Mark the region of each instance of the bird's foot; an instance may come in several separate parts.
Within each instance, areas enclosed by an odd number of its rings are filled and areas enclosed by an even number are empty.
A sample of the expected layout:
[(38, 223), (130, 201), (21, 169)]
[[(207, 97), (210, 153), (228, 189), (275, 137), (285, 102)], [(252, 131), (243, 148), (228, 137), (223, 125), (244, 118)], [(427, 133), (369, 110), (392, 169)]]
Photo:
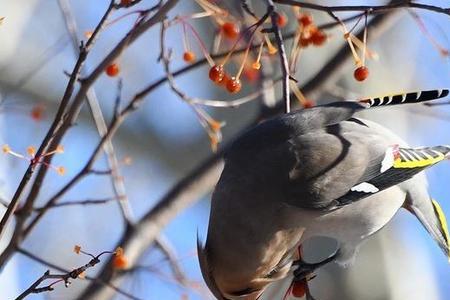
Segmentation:
[[(298, 281), (306, 279), (308, 280), (311, 279), (311, 275), (313, 275), (313, 272), (319, 268), (335, 260), (339, 253), (339, 249), (337, 249), (334, 253), (327, 258), (319, 262), (315, 263), (308, 263), (304, 261), (301, 257), (296, 261), (292, 264), (298, 266), (296, 270), (295, 269), (293, 273), (294, 275), (294, 281)], [(314, 298), (310, 298), (311, 300)]]

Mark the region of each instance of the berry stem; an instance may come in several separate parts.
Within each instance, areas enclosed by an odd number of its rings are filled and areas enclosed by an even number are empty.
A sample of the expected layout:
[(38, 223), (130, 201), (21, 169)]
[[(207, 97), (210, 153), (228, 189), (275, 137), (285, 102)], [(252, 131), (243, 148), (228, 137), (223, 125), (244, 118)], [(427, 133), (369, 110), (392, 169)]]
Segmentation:
[[(231, 49), (227, 55), (222, 62), (221, 65), (225, 65), (228, 61), (235, 50), (237, 46), (244, 36), (245, 34), (246, 33), (253, 29), (252, 33), (251, 34), (251, 40), (258, 28), (259, 24), (257, 23), (255, 23), (247, 28), (242, 32), (236, 41), (233, 45)], [(255, 27), (254, 29), (252, 28)]]
[(185, 52), (190, 51), (190, 47), (187, 37), (186, 27), (185, 23), (182, 23), (183, 35), (183, 47)]
[(303, 106), (309, 101), (306, 98), (295, 83), (291, 82), (290, 85), (292, 91), (301, 105)]
[(258, 51), (257, 57), (255, 61), (255, 65), (259, 65), (261, 64), (260, 62), (262, 54), (262, 51), (264, 47), (264, 42), (263, 40), (260, 44)]
[(367, 45), (367, 12), (365, 14), (365, 21), (363, 39), (362, 59), (362, 66), (365, 66), (366, 53)]
[[(336, 17), (336, 19), (339, 23), (344, 34), (344, 37), (347, 41), (351, 50), (352, 54), (353, 57), (356, 65), (360, 66), (361, 64), (361, 60), (358, 55), (353, 44), (351, 36), (353, 36), (352, 35), (351, 31), (348, 31), (346, 25), (340, 19)], [(352, 29), (352, 31), (355, 26), (356, 28), (356, 24)], [(359, 19), (357, 23), (356, 23), (357, 25), (360, 19)]]
[(268, 37), (268, 35), (266, 34), (264, 34), (264, 38), (268, 48), (269, 54), (275, 54), (277, 50), (273, 45)]
[(203, 0), (196, 0), (196, 3), (206, 11), (208, 12), (212, 12), (212, 13), (225, 16), (228, 15), (228, 12), (213, 4), (207, 1)]
[(193, 26), (188, 22), (187, 22), (181, 18), (179, 20), (189, 28), (194, 35), (198, 42), (200, 46), (201, 51), (211, 67), (215, 65), (215, 63), (214, 61), (209, 54), (205, 45), (197, 32)]
[(249, 42), (245, 52), (244, 55), (242, 63), (238, 72), (235, 77), (238, 81), (239, 80), (242, 73), (244, 69), (246, 61), (247, 60), (250, 49), (251, 46), (253, 41), (254, 35), (253, 33), (252, 35)]

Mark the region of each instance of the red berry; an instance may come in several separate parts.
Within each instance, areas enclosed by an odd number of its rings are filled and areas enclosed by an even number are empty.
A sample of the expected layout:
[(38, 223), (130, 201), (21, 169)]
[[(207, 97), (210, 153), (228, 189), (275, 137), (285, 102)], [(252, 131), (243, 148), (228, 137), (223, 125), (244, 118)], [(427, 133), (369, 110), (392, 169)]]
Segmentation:
[(305, 14), (301, 15), (298, 19), (298, 22), (305, 27), (306, 27), (312, 24), (313, 23), (313, 19), (311, 15), (307, 14)]
[(210, 69), (209, 74), (209, 79), (216, 83), (220, 83), (223, 79), (225, 75), (225, 71), (224, 70), (223, 65), (215, 65)]
[(120, 3), (122, 6), (127, 6), (131, 4), (132, 2), (132, 0), (121, 0)]
[(221, 28), (223, 32), (225, 37), (229, 39), (235, 39), (239, 36), (240, 30), (238, 26), (233, 23), (229, 22), (225, 22), (222, 26), (222, 28)]
[(301, 37), (299, 41), (300, 46), (305, 48), (311, 44), (312, 42), (311, 38), (309, 38)]
[(184, 52), (183, 56), (183, 60), (186, 62), (193, 62), (195, 59), (196, 58), (195, 53), (194, 53), (191, 51), (187, 51), (185, 52)]
[(302, 103), (303, 107), (303, 108), (307, 109), (308, 108), (314, 107), (315, 104), (314, 103), (312, 100), (308, 100), (308, 98), (306, 101)]
[(218, 82), (216, 83), (224, 87), (226, 87), (227, 84), (231, 77), (227, 74), (225, 73), (222, 79)]
[(306, 293), (306, 282), (303, 280), (299, 281), (294, 281), (292, 285), (292, 295), (295, 297), (299, 297), (299, 298), (303, 297)]
[(108, 65), (105, 71), (108, 76), (113, 77), (117, 76), (119, 74), (120, 70), (120, 69), (118, 65), (119, 64), (113, 63), (109, 65)]
[(245, 67), (243, 71), (243, 74), (246, 80), (247, 80), (250, 82), (254, 82), (258, 80), (259, 78), (260, 73), (255, 69), (253, 68)]
[(233, 93), (238, 93), (241, 89), (242, 85), (240, 80), (234, 77), (231, 77), (226, 84), (226, 88), (228, 92)]
[(354, 71), (354, 78), (358, 81), (364, 81), (369, 75), (369, 69), (367, 67), (363, 66), (359, 67)]
[(41, 121), (39, 120), (43, 119), (45, 108), (45, 106), (41, 104), (37, 104), (39, 105), (34, 106), (31, 111), (30, 114), (32, 119), (36, 121)]
[(315, 46), (319, 46), (323, 45), (326, 41), (327, 37), (322, 31), (318, 30), (314, 31), (313, 31), (311, 35), (311, 41)]
[(287, 25), (288, 19), (286, 15), (287, 14), (281, 13), (277, 13), (277, 26), (281, 28), (285, 27)]

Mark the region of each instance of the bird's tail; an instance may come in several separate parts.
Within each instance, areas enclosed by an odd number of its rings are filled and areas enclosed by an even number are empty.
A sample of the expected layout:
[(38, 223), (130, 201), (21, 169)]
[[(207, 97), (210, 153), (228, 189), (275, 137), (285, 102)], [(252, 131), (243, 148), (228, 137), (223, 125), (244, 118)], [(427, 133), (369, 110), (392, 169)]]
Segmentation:
[(433, 238), (450, 261), (450, 245), (449, 247), (450, 237), (446, 217), (441, 207), (437, 201), (433, 199), (431, 199), (426, 191), (426, 186), (415, 185), (408, 193), (407, 198), (405, 203), (405, 207), (416, 216), (428, 232)]
[(381, 106), (387, 106), (412, 103), (426, 102), (428, 101), (446, 97), (449, 93), (449, 89), (437, 89), (435, 90), (431, 90), (399, 94), (370, 98), (363, 99), (358, 101), (360, 103), (366, 105), (366, 108)]

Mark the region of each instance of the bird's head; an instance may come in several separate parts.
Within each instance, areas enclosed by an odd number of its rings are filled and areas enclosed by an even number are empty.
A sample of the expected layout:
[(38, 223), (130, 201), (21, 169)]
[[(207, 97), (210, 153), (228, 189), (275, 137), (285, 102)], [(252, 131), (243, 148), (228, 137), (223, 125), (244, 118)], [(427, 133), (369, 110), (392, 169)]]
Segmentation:
[(216, 298), (220, 300), (257, 300), (263, 293), (266, 287), (271, 283), (285, 277), (290, 270), (291, 262), (290, 257), (286, 257), (280, 261), (279, 259), (275, 258), (273, 263), (268, 261), (266, 263), (254, 270), (250, 268), (245, 268), (237, 262), (233, 272), (225, 270), (230, 268), (215, 268), (209, 259), (208, 251), (198, 239), (197, 244), (198, 258), (202, 275), (209, 289)]

